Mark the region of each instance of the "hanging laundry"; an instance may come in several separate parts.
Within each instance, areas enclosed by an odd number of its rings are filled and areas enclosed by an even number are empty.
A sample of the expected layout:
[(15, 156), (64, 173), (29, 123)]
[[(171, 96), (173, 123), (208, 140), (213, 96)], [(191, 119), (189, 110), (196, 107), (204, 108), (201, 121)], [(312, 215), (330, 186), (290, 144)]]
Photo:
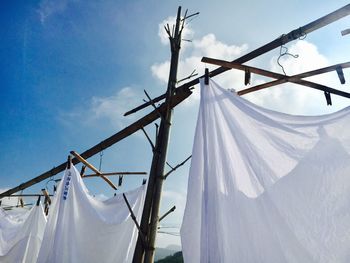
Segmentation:
[[(49, 212), (48, 221), (38, 259), (38, 263), (59, 263), (80, 262), (89, 263), (102, 262), (106, 263), (111, 262), (131, 262), (138, 233), (127, 206), (122, 195), (117, 195), (105, 201), (98, 200), (89, 194), (76, 168), (72, 165), (70, 169), (66, 170), (57, 191)], [(134, 213), (138, 220), (140, 220), (144, 200), (145, 186), (141, 186), (135, 190), (125, 193)]]
[(220, 87), (212, 79), (207, 86), (201, 79), (201, 98), (193, 149), (188, 185), (187, 202), (181, 232), (182, 246), (185, 262), (256, 263), (324, 263), (332, 262), (343, 263), (350, 262), (350, 107), (335, 113), (321, 116), (294, 116), (265, 109), (255, 105)]
[(0, 208), (0, 263), (36, 263), (43, 236), (46, 223), (46, 218), (42, 206), (38, 206), (33, 206), (30, 210), (20, 209), (12, 211), (5, 211)]

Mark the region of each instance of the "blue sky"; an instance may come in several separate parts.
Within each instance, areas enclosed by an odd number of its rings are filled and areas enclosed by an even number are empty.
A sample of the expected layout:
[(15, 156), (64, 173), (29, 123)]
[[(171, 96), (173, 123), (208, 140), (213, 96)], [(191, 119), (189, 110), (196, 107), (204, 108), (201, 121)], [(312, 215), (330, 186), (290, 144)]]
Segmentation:
[[(165, 21), (174, 16), (179, 5), (191, 12), (199, 11), (200, 15), (187, 26), (186, 38), (192, 39), (192, 43), (184, 43), (179, 68), (179, 79), (195, 69), (201, 74), (205, 66), (200, 61), (201, 56), (210, 56), (228, 60), (232, 60), (292, 30), (347, 4), (347, 1), (286, 1), (268, 0), (204, 2), (192, 1), (84, 1), (76, 0), (8, 1), (0, 2), (0, 66), (0, 141), (1, 189), (15, 186), (40, 174), (65, 161), (70, 150), (83, 151), (118, 131), (144, 114), (147, 110), (125, 119), (122, 114), (142, 102), (144, 88), (154, 97), (165, 92), (169, 57), (169, 46), (161, 41), (159, 27)], [(327, 27), (310, 34), (302, 41), (296, 41), (287, 45), (292, 53), (299, 54), (299, 59), (285, 58), (282, 61), (288, 75), (349, 60), (350, 36), (341, 36), (340, 31), (350, 27), (350, 19), (347, 17)], [(251, 100), (266, 107), (295, 114), (323, 114), (349, 105), (349, 101), (332, 96), (335, 106), (327, 107), (322, 93), (295, 86), (285, 85), (283, 89), (276, 88), (246, 97)], [(102, 171), (149, 171), (151, 150), (142, 133), (138, 133), (103, 152)], [(190, 99), (175, 110), (168, 161), (174, 165), (190, 155), (198, 105), (198, 90)], [(166, 220), (165, 225), (180, 226), (186, 192), (188, 165), (169, 177), (166, 183), (162, 211), (176, 204), (180, 209)], [(227, 88), (243, 89), (243, 76), (239, 73), (231, 71), (214, 80)], [(276, 62), (279, 50), (277, 49), (248, 64), (281, 72)], [(114, 193), (102, 180), (90, 179), (86, 182), (92, 193), (110, 196)], [(347, 89), (340, 86), (335, 74), (312, 79), (336, 88)], [(178, 238), (159, 234), (159, 246), (180, 242)], [(142, 177), (135, 177), (126, 180), (122, 191), (135, 187), (141, 183)], [(43, 182), (24, 192), (38, 192), (47, 182)], [(99, 156), (89, 159), (94, 165), (99, 166)], [(153, 124), (146, 128), (153, 137), (155, 128)], [(254, 76), (253, 85), (266, 80)]]

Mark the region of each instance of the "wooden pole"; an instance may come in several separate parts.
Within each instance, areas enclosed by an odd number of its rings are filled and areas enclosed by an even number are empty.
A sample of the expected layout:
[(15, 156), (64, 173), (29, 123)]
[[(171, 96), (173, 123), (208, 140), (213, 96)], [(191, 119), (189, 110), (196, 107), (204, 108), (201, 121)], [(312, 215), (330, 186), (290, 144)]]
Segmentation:
[[(148, 263), (153, 263), (154, 261), (155, 245), (159, 219), (159, 211), (161, 199), (162, 189), (164, 178), (164, 169), (166, 161), (172, 115), (172, 108), (168, 106), (167, 107), (163, 114), (163, 118), (161, 118), (160, 126), (153, 155), (151, 169), (148, 184), (143, 212), (141, 222), (141, 232), (146, 235), (146, 239), (147, 243), (146, 247), (142, 246), (142, 241), (139, 235), (135, 250), (133, 261), (135, 263), (143, 262)], [(171, 57), (170, 70), (166, 95), (165, 100), (165, 105), (170, 105), (174, 95), (176, 82), (177, 82), (177, 74), (179, 55), (181, 44), (181, 31), (180, 27), (181, 21), (181, 6), (178, 9), (175, 28), (173, 35), (169, 35), (171, 51)]]

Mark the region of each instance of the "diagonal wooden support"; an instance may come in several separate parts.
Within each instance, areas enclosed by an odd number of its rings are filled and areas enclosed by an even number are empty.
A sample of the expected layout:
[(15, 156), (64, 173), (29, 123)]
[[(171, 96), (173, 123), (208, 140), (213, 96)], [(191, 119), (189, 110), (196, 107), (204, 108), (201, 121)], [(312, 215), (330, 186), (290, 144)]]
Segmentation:
[(254, 67), (243, 65), (238, 63), (204, 57), (203, 56), (202, 61), (203, 62), (218, 65), (229, 68), (232, 68), (244, 71), (248, 70), (256, 74), (277, 79), (277, 80), (241, 90), (236, 93), (241, 96), (242, 95), (252, 92), (270, 87), (288, 82), (292, 82), (298, 84), (312, 88), (324, 91), (345, 97), (350, 98), (350, 93), (334, 89), (327, 86), (312, 82), (301, 79), (303, 78), (310, 77), (315, 75), (329, 72), (334, 71), (338, 68), (350, 68), (350, 62), (343, 63), (303, 73), (292, 76), (285, 76), (285, 75)]
[(163, 120), (164, 120), (164, 116), (159, 112), (157, 107), (149, 95), (145, 89), (144, 92), (146, 96), (156, 112), (158, 113), (159, 117)]
[(159, 222), (160, 222), (167, 216), (171, 213), (175, 211), (176, 207), (177, 206), (174, 206), (170, 209), (163, 215), (159, 218)]
[(122, 194), (122, 195), (130, 213), (130, 215), (136, 226), (138, 230), (140, 236), (145, 246), (146, 244), (146, 242), (145, 237), (141, 230), (139, 223), (138, 224), (137, 219), (130, 205), (130, 203), (129, 203), (127, 198), (126, 197), (125, 193)]
[(76, 152), (75, 151), (71, 151), (70, 153), (81, 162), (97, 174), (105, 181), (115, 190), (117, 190), (117, 187), (107, 178), (103, 175), (102, 174), (100, 171), (87, 161), (81, 156)]
[(154, 152), (155, 148), (155, 146), (149, 136), (144, 128), (142, 127), (141, 129), (144, 134), (145, 135), (147, 140), (149, 143), (151, 147), (153, 152)]
[(163, 176), (165, 180), (172, 172), (173, 172), (186, 163), (192, 156), (191, 154), (190, 156), (185, 159), (185, 160), (174, 167), (170, 166), (167, 162), (168, 166), (172, 169), (168, 172)]

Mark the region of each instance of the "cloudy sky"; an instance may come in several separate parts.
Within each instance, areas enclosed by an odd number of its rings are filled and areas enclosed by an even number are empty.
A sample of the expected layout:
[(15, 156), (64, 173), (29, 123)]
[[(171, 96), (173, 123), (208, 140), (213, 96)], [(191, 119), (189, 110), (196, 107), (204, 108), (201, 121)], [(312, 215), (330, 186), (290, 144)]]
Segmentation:
[[(140, 104), (145, 97), (143, 93), (145, 88), (151, 96), (161, 95), (165, 90), (169, 66), (169, 46), (163, 30), (164, 23), (172, 23), (179, 5), (193, 13), (197, 11), (201, 14), (187, 24), (184, 37), (192, 42), (183, 42), (179, 67), (178, 80), (188, 75), (195, 69), (202, 75), (205, 67), (216, 68), (199, 62), (203, 56), (232, 60), (278, 37), (312, 21), (347, 4), (347, 1), (256, 0), (242, 1), (162, 1), (158, 0), (140, 1), (92, 1), (70, 0), (15, 1), (5, 0), (0, 3), (1, 36), (0, 47), (0, 103), (0, 166), (0, 189), (6, 189), (15, 186), (40, 174), (65, 161), (70, 150), (82, 152), (131, 123), (150, 109), (126, 118), (123, 113)], [(286, 72), (290, 75), (350, 60), (349, 54), (350, 36), (341, 36), (340, 31), (350, 27), (349, 17), (308, 35), (302, 40), (295, 41), (287, 45), (290, 53), (299, 57), (283, 56), (280, 61)], [(349, 105), (347, 100), (332, 96), (334, 106), (327, 107), (323, 93), (295, 85), (284, 85), (245, 96), (250, 100), (265, 107), (293, 114), (314, 115), (335, 111)], [(103, 152), (103, 157), (97, 156), (89, 160), (98, 167), (102, 158), (102, 171), (150, 171), (151, 149), (142, 133), (137, 133)], [(175, 109), (168, 162), (175, 165), (190, 156), (199, 98), (199, 87), (195, 87), (194, 95)], [(176, 205), (178, 210), (164, 221), (164, 226), (179, 227), (185, 203), (188, 165), (170, 176), (165, 185), (162, 207), (163, 212)], [(280, 49), (276, 49), (247, 64), (282, 73), (277, 61)], [(230, 71), (214, 79), (225, 88), (239, 90), (244, 88), (242, 72)], [(86, 180), (87, 187), (100, 198), (111, 196), (114, 192), (99, 178)], [(348, 84), (341, 86), (335, 72), (311, 79), (335, 88), (347, 90)], [(164, 247), (173, 243), (179, 244), (179, 237), (159, 234), (159, 245)], [(128, 190), (141, 184), (142, 177), (130, 176), (120, 191)], [(45, 187), (52, 188), (52, 182), (45, 181), (25, 191), (32, 194)], [(251, 84), (258, 84), (268, 80), (254, 75)], [(155, 125), (147, 127), (150, 136), (154, 137)], [(345, 70), (345, 77), (350, 80), (349, 72)], [(178, 229), (166, 229), (170, 232), (178, 232)]]

